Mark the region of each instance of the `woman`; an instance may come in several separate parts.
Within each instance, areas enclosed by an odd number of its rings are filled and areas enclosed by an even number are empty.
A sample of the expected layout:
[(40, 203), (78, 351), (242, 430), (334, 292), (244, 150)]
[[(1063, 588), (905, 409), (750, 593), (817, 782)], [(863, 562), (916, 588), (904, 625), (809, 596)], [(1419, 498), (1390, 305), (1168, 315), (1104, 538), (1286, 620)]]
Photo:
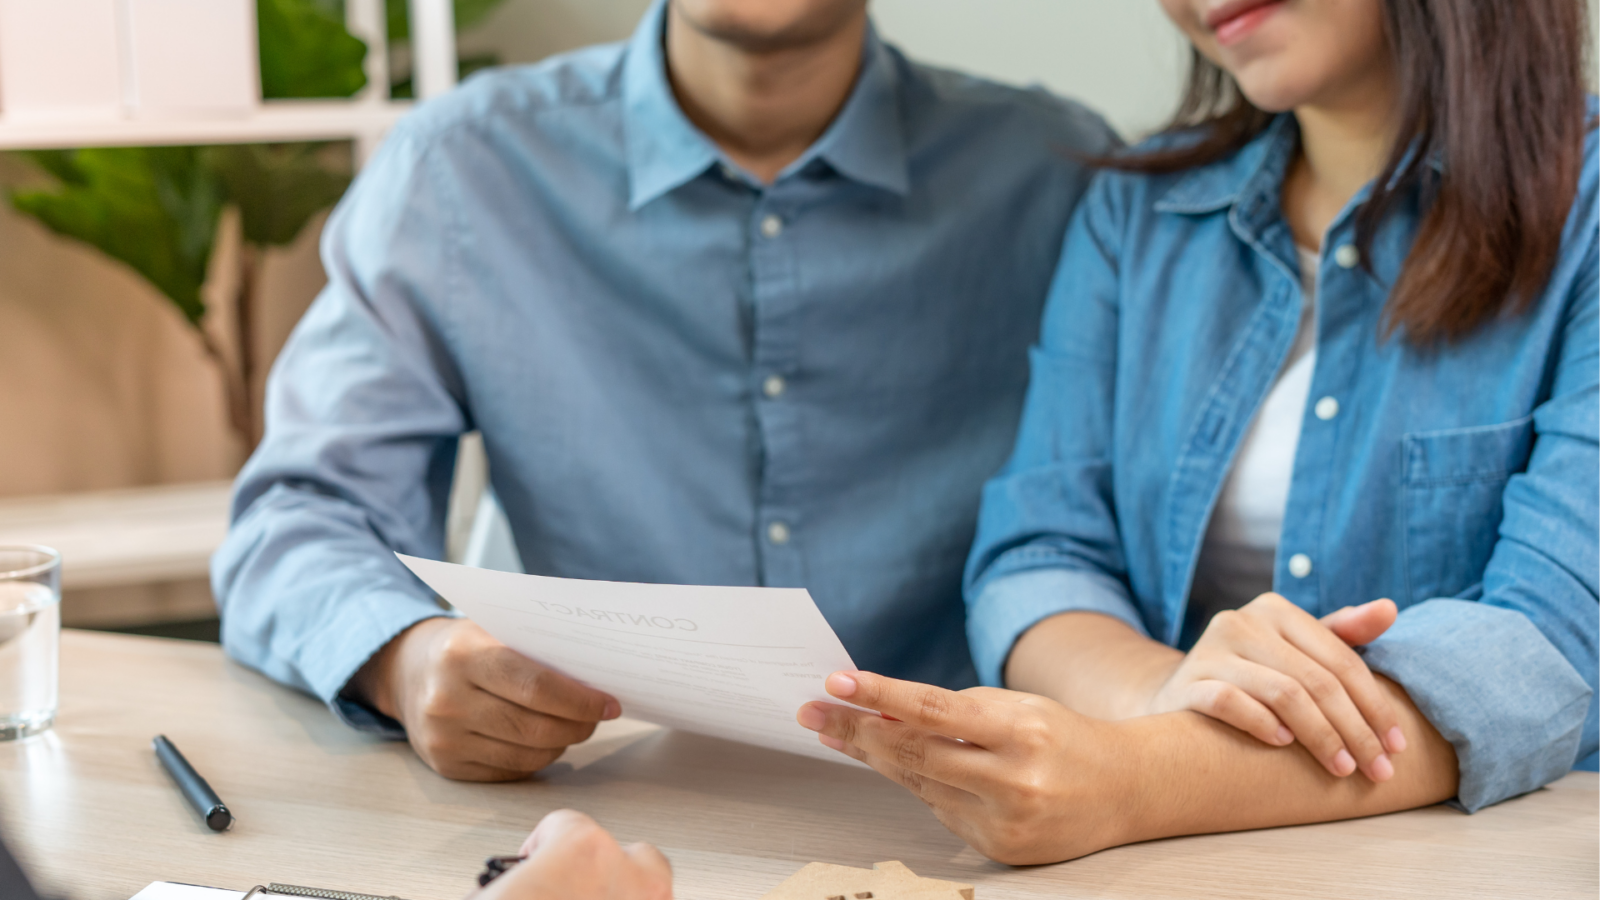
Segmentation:
[(1173, 129), (1110, 165), (1078, 211), (1050, 297), (1018, 444), (1008, 468), (988, 486), (968, 576), (969, 636), (985, 683), (1008, 685), (953, 694), (863, 673), (835, 673), (829, 693), (885, 715), (811, 703), (798, 716), (827, 743), (909, 787), (977, 849), (1005, 863), (1049, 862), (1151, 837), (1350, 818), (1455, 799), (1468, 812), (1556, 779), (1597, 749), (1597, 363), (1597, 162), (1583, 72), (1584, 0), (1161, 0), (1197, 51), (1187, 100)]

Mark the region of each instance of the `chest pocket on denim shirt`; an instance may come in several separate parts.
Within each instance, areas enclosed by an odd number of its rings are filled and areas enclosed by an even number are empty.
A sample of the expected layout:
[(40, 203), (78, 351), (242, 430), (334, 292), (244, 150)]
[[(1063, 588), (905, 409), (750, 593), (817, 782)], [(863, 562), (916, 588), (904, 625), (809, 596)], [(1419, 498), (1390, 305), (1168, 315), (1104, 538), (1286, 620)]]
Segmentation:
[(1530, 416), (1498, 425), (1405, 435), (1402, 443), (1406, 571), (1410, 602), (1459, 595), (1479, 583), (1496, 542), (1503, 511), (1502, 498), (1508, 480), (1526, 467), (1532, 445), (1534, 419)]

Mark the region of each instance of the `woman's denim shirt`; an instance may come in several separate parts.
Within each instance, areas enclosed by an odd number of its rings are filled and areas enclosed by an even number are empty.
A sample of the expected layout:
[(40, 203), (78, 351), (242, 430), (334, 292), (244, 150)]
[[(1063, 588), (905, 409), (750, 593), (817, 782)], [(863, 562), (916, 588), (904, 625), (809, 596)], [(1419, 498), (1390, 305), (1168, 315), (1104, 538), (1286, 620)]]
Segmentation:
[[(1353, 216), (1365, 191), (1332, 223), (1319, 274), (1316, 361), (1276, 563), (1275, 590), (1314, 616), (1386, 596), (1402, 609), (1395, 626), (1363, 650), (1368, 666), (1401, 684), (1429, 721), (1454, 745), (1460, 764), (1459, 806), (1471, 811), (1551, 782), (1596, 751), (1600, 462), (1596, 143), (1589, 134), (1578, 193), (1547, 288), (1525, 312), (1497, 320), (1456, 342), (1425, 349), (1383, 334), (1383, 309), (1421, 220), (1415, 197), (1379, 229), (1367, 260), (1356, 251)], [(1242, 438), (1292, 346), (1303, 302), (1294, 242), (1280, 211), (1280, 188), (1299, 141), (1294, 118), (1285, 115), (1243, 150), (1221, 162), (1172, 176), (1103, 173), (1076, 213), (1049, 298), (1018, 441), (1009, 464), (985, 489), (978, 535), (967, 571), (968, 633), (981, 678), (1000, 685), (1005, 659), (1021, 634), (1046, 617), (1071, 610), (1104, 613), (1163, 643), (1177, 645), (1196, 561), (1211, 511)], [(1306, 575), (1291, 574), (1289, 560), (1301, 554), (1312, 562)]]

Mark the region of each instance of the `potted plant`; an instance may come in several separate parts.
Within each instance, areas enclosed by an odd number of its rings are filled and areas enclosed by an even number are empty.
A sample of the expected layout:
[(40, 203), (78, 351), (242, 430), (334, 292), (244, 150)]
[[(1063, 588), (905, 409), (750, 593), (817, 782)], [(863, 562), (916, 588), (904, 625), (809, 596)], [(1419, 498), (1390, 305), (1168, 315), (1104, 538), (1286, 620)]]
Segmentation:
[[(296, 143), (187, 147), (112, 148), (36, 151), (22, 153), (57, 181), (51, 188), (12, 191), (11, 206), (61, 235), (88, 243), (140, 273), (176, 307), (193, 331), (223, 384), (229, 426), (246, 454), (260, 442), (262, 423), (252, 392), (260, 367), (255, 357), (253, 327), (262, 259), (269, 248), (290, 244), (314, 216), (337, 201), (352, 179), (351, 155), (344, 144)], [(341, 0), (257, 0), (262, 94), (265, 99), (347, 98), (364, 88), (366, 45), (345, 30)], [(241, 225), (231, 334), (214, 334), (202, 292), (224, 210), (236, 209)], [(502, 0), (456, 0), (457, 22), (465, 27), (480, 18)], [(408, 34), (404, 0), (388, 0), (390, 40), (404, 41)]]

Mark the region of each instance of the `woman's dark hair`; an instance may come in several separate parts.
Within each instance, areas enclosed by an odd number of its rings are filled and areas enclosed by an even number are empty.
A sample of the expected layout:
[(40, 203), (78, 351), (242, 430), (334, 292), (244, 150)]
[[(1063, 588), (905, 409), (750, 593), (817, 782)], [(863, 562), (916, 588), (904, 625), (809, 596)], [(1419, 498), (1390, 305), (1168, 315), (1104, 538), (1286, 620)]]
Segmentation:
[[(1540, 294), (1557, 260), (1563, 229), (1576, 194), (1588, 121), (1585, 76), (1588, 27), (1584, 0), (1383, 0), (1388, 40), (1398, 74), (1398, 136), (1385, 168), (1356, 219), (1357, 242), (1365, 259), (1378, 226), (1411, 188), (1422, 189), (1424, 218), (1385, 312), (1385, 333), (1403, 329), (1411, 343), (1424, 345), (1461, 338), (1502, 313), (1524, 309)], [(1149, 173), (1174, 172), (1209, 164), (1235, 153), (1261, 133), (1275, 118), (1247, 101), (1232, 77), (1195, 51), (1183, 104), (1166, 130), (1194, 137), (1175, 149), (1123, 155), (1104, 162), (1112, 168)], [(1428, 163), (1435, 157), (1443, 162), (1441, 174)]]

